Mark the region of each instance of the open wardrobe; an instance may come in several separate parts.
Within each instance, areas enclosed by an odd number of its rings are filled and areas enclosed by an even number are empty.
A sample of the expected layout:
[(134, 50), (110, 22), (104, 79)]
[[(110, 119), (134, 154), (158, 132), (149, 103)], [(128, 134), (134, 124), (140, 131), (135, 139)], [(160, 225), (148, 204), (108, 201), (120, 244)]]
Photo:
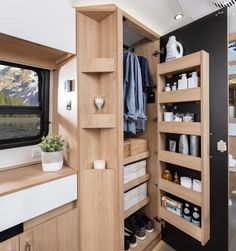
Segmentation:
[[(200, 51), (170, 62), (160, 64), (160, 36), (129, 15), (113, 5), (82, 7), (77, 9), (77, 19), (78, 31), (77, 38), (79, 55), (78, 59), (80, 150), (80, 163), (79, 190), (81, 195), (80, 202), (80, 229), (82, 250), (98, 250), (109, 251), (122, 250), (130, 230), (136, 231), (139, 240), (132, 250), (151, 250), (161, 239), (161, 225), (166, 221), (193, 237), (204, 246), (209, 239), (210, 227), (208, 218), (209, 214), (209, 140), (207, 136), (209, 129), (209, 56), (207, 52)], [(163, 173), (167, 167), (177, 171), (176, 166), (181, 166), (180, 172), (182, 176), (186, 176), (189, 170), (194, 179), (201, 179), (202, 191), (194, 191), (163, 178)], [(169, 148), (169, 141), (177, 138), (181, 135), (193, 135), (200, 140), (198, 153), (194, 156), (173, 152)], [(196, 72), (200, 79), (200, 85), (192, 89), (174, 90), (169, 92), (165, 92), (166, 81), (173, 81), (179, 74)], [(198, 112), (193, 123), (170, 122), (162, 121), (166, 109), (172, 109), (173, 104), (177, 105), (179, 110), (183, 112), (187, 109)], [(200, 211), (197, 224), (188, 221), (179, 215), (164, 208), (164, 204), (173, 203), (173, 210), (178, 210), (178, 205), (185, 202), (195, 206)], [(93, 170), (93, 162), (97, 159), (106, 160), (106, 170)], [(102, 109), (94, 106), (94, 97), (102, 99)], [(139, 227), (140, 221), (147, 223), (146, 234)]]

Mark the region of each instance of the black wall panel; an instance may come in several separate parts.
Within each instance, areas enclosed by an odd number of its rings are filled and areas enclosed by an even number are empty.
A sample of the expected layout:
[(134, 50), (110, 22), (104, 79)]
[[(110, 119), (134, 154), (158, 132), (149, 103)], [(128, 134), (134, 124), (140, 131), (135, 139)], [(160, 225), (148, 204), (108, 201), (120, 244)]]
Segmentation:
[[(228, 152), (222, 153), (218, 152), (216, 148), (217, 141), (222, 140), (227, 141), (228, 129), (227, 106), (228, 102), (227, 65), (227, 10), (225, 9), (223, 14), (214, 13), (207, 16), (188, 25), (166, 35), (161, 38), (161, 48), (165, 46), (170, 35), (175, 35), (178, 41), (181, 42), (184, 48), (184, 55), (203, 50), (207, 51), (210, 55), (210, 131), (212, 134), (210, 137), (210, 152), (212, 157), (210, 161), (210, 199), (211, 208), (210, 212), (211, 216), (211, 235), (210, 240), (204, 248), (200, 243), (167, 223), (163, 231), (163, 239), (168, 243), (179, 251), (228, 251), (228, 161)], [(166, 58), (163, 55), (162, 61)]]

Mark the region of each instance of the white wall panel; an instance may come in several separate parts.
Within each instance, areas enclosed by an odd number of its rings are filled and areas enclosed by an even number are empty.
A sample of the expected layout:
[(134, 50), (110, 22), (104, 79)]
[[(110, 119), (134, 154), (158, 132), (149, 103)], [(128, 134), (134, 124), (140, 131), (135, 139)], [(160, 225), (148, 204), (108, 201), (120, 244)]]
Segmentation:
[(70, 6), (66, 0), (0, 0), (0, 32), (25, 39), (31, 41), (68, 52), (74, 53), (76, 52), (75, 37), (75, 10)]

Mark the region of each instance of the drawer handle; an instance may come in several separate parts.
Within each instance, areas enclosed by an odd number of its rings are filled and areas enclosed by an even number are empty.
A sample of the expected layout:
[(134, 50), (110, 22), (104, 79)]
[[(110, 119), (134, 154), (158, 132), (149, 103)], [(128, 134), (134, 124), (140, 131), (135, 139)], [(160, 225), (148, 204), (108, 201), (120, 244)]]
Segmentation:
[(33, 251), (32, 246), (32, 241), (27, 241), (26, 246), (26, 251)]

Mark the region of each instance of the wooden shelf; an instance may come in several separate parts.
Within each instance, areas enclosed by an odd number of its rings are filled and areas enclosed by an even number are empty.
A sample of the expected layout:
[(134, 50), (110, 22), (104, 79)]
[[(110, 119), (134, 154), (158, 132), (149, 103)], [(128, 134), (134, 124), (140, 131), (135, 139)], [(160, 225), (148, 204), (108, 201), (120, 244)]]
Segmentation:
[(159, 160), (165, 162), (179, 166), (185, 167), (193, 170), (200, 171), (201, 171), (201, 159), (202, 158), (193, 156), (167, 151), (163, 151), (163, 150), (159, 152)]
[(201, 134), (201, 123), (199, 122), (158, 122), (159, 126), (158, 127), (158, 131), (162, 133), (166, 133), (183, 134), (192, 135), (196, 135), (200, 136)]
[(64, 166), (60, 171), (56, 172), (43, 172), (42, 168), (42, 164), (41, 163), (39, 164), (29, 165), (21, 168), (13, 169), (0, 172), (0, 196), (4, 196), (11, 193), (16, 192), (38, 185), (42, 184), (65, 177), (76, 174), (78, 172), (71, 168), (67, 167)]
[(182, 186), (169, 181), (164, 179), (160, 179), (159, 182), (159, 188), (163, 191), (167, 192), (185, 200), (201, 207), (202, 206), (201, 199), (201, 193), (199, 192), (194, 191), (191, 189), (186, 188)]
[(158, 96), (158, 102), (159, 104), (170, 103), (180, 103), (187, 102), (200, 101), (201, 99), (201, 88), (199, 87), (197, 88), (191, 88), (180, 90), (173, 91), (167, 92), (160, 92)]
[(148, 151), (146, 152), (145, 152), (135, 155), (129, 156), (125, 158), (124, 159), (124, 165), (125, 165), (141, 160), (149, 157), (150, 156), (150, 152)]
[(158, 71), (159, 75), (163, 75), (181, 73), (194, 68), (201, 65), (201, 55), (203, 51), (198, 51), (200, 52), (193, 53), (177, 59), (159, 64), (158, 67)]
[(116, 124), (116, 119), (114, 114), (92, 114), (90, 115), (83, 115), (82, 114), (80, 124), (81, 122), (81, 128), (86, 128), (90, 129), (99, 128), (114, 128)]
[(84, 63), (82, 72), (87, 73), (105, 73), (114, 72), (115, 70), (115, 65), (114, 58), (92, 58), (94, 59), (89, 59), (86, 61)]
[(146, 239), (144, 240), (138, 240), (137, 238), (138, 243), (136, 247), (131, 249), (133, 251), (142, 251), (146, 249), (153, 241), (158, 242), (158, 240), (161, 240), (161, 235), (160, 237), (161, 231), (156, 229), (151, 233), (146, 233)]
[(129, 182), (124, 184), (124, 192), (125, 192), (145, 182), (150, 179), (151, 175), (149, 173), (147, 174), (142, 176), (130, 181)]
[(146, 205), (150, 202), (150, 197), (146, 197), (146, 198), (142, 200), (130, 208), (124, 211), (124, 219), (125, 219), (140, 209)]
[(181, 217), (170, 212), (160, 206), (159, 209), (159, 217), (160, 217), (172, 225), (176, 227), (182, 231), (196, 239), (201, 242), (202, 238), (202, 233), (201, 228), (185, 220)]
[(0, 60), (6, 61), (13, 62), (26, 65), (26, 64), (37, 67), (49, 69), (57, 69), (57, 65), (68, 59), (74, 55), (70, 53), (39, 44), (29, 41), (8, 35), (0, 33), (0, 42), (1, 46), (0, 51)]

